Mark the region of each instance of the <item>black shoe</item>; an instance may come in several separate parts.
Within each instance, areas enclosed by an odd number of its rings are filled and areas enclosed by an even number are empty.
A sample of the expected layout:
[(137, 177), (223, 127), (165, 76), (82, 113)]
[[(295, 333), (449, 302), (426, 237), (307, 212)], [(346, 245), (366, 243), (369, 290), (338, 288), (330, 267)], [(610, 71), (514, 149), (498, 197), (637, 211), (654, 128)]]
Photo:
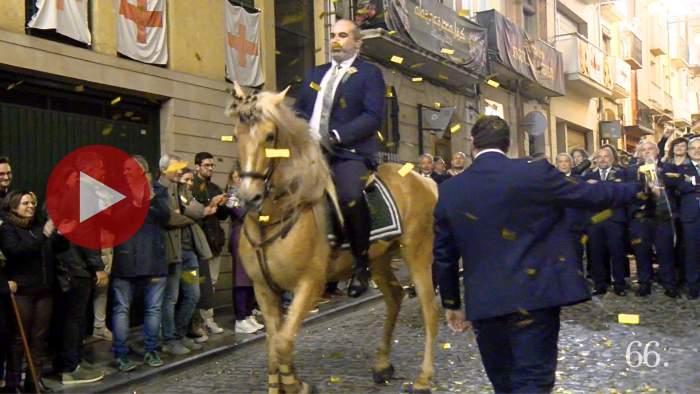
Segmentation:
[(601, 287), (594, 290), (592, 294), (594, 295), (592, 296), (602, 296), (606, 294), (607, 292), (607, 288), (605, 288)]
[(358, 267), (353, 274), (350, 280), (348, 287), (348, 296), (354, 298), (358, 297), (365, 293), (368, 289), (369, 285), (369, 281), (371, 274), (369, 268), (365, 267)]
[(639, 297), (645, 297), (650, 295), (651, 293), (651, 288), (650, 284), (640, 284), (640, 285), (637, 291), (636, 290), (636, 295)]
[(50, 388), (46, 386), (41, 378), (39, 379), (38, 390), (36, 390), (32, 381), (30, 377), (29, 379), (25, 379), (24, 388), (24, 392), (29, 393), (53, 393), (54, 391)]
[(692, 289), (688, 291), (688, 295), (687, 296), (689, 300), (696, 300), (700, 298), (700, 289)]
[(670, 298), (679, 298), (679, 292), (674, 288), (667, 288), (664, 293), (664, 295)]
[(626, 296), (627, 294), (626, 289), (625, 291), (624, 287), (617, 287), (619, 288), (614, 288), (614, 293), (618, 296)]

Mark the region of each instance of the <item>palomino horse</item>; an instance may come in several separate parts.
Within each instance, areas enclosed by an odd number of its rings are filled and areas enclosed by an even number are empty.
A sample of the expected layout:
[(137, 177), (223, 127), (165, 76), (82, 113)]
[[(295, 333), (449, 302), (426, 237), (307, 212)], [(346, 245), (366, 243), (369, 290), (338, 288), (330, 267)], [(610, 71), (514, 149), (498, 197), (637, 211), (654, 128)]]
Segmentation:
[[(302, 322), (322, 294), (327, 281), (337, 280), (348, 276), (352, 262), (350, 252), (333, 250), (327, 238), (325, 191), (334, 190), (330, 173), (318, 142), (311, 137), (307, 122), (299, 117), (283, 102), (286, 91), (279, 93), (262, 92), (247, 96), (237, 84), (225, 113), (233, 118), (241, 165), (242, 182), (240, 196), (249, 210), (244, 221), (239, 251), (244, 267), (254, 283), (255, 294), (263, 312), (267, 329), (268, 367), (268, 392), (305, 393), (313, 390), (312, 386), (296, 378), (293, 366), (293, 347)], [(429, 392), (433, 375), (433, 347), (437, 329), (437, 306), (431, 278), (433, 210), (438, 196), (435, 183), (412, 172), (402, 177), (397, 164), (386, 164), (379, 167), (377, 174), (386, 184), (395, 198), (403, 223), (404, 232), (397, 240), (373, 242), (369, 251), (372, 277), (383, 294), (387, 309), (383, 335), (373, 367), (374, 379), (378, 383), (389, 381), (394, 371), (389, 358), (392, 335), (404, 293), (390, 266), (391, 258), (399, 249), (409, 269), (421, 306), (426, 333), (422, 369), (412, 386), (414, 392)], [(284, 290), (293, 292), (294, 297), (285, 319), (281, 316), (280, 293)]]

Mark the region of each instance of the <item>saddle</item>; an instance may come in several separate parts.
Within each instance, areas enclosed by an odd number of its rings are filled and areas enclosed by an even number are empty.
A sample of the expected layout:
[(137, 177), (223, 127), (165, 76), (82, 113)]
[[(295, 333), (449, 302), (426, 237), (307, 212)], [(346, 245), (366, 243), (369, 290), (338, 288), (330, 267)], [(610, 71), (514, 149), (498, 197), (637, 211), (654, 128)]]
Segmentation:
[[(384, 183), (376, 174), (372, 173), (368, 178), (363, 194), (368, 204), (371, 219), (370, 242), (381, 240), (391, 240), (399, 237), (402, 233), (402, 224), (397, 205), (391, 193)], [(343, 218), (334, 189), (327, 191), (326, 197), (327, 213), (326, 227), (327, 239), (333, 248), (345, 250), (351, 247), (346, 237), (343, 222)]]

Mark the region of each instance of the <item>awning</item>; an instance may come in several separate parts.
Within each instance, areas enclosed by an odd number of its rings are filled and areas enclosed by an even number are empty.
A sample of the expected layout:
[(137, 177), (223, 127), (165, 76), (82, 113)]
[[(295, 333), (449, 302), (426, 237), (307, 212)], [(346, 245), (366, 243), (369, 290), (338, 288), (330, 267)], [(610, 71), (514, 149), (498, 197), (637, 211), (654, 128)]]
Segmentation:
[(384, 29), (362, 30), (363, 40), (361, 54), (386, 66), (397, 69), (412, 77), (421, 77), (434, 83), (470, 96), (476, 96), (476, 86), (482, 77), (471, 72), (462, 66), (451, 62), (432, 52), (421, 48), (410, 42), (406, 41), (394, 34), (390, 34)]
[(630, 134), (634, 136), (654, 135), (655, 133), (653, 130), (641, 125), (636, 125), (624, 126), (624, 130), (625, 134)]

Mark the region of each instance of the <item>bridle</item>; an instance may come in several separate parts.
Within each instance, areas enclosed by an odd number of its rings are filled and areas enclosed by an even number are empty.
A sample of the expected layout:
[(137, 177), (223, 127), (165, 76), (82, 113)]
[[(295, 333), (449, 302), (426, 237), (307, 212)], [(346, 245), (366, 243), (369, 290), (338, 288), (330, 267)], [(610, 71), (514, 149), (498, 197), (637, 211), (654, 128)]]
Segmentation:
[[(256, 180), (263, 180), (264, 184), (262, 199), (263, 200), (267, 197), (269, 193), (272, 188), (270, 180), (277, 166), (278, 158), (270, 158), (268, 165), (264, 173), (255, 171), (244, 171), (239, 173), (240, 179), (249, 178)], [(277, 149), (279, 129), (276, 125), (275, 129), (273, 149)]]

